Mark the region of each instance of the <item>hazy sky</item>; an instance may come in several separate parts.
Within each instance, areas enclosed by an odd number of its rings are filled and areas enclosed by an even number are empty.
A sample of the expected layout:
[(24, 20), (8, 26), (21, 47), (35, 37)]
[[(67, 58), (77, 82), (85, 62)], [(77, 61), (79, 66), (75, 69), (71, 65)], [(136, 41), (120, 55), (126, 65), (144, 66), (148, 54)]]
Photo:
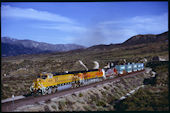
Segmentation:
[(126, 40), (132, 36), (139, 34), (158, 34), (164, 32), (168, 30), (168, 2), (162, 2), (91, 2), (42, 2), (18, 2), (14, 3), (8, 2), (2, 2), (1, 7), (1, 36), (7, 36), (12, 38), (21, 39), (28, 39), (41, 42), (45, 42), (55, 44), (64, 44), (73, 43), (88, 46), (99, 44), (103, 44), (120, 43)]

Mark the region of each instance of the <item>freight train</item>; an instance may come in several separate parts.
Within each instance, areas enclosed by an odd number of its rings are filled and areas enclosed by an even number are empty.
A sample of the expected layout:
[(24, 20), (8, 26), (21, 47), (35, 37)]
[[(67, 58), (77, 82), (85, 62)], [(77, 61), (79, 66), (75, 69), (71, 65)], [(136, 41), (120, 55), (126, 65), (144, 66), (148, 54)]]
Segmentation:
[(129, 64), (119, 65), (109, 65), (109, 67), (101, 69), (100, 68), (96, 69), (81, 71), (77, 71), (58, 73), (51, 73), (43, 72), (38, 75), (36, 80), (34, 80), (32, 86), (31, 84), (30, 90), (32, 94), (42, 94), (42, 95), (54, 93), (63, 88), (72, 88), (79, 87), (83, 85), (90, 84), (90, 83), (102, 81), (102, 80), (111, 78), (123, 76), (127, 75), (131, 73), (138, 72), (144, 70), (144, 64), (142, 63), (131, 63), (133, 64), (127, 63)]

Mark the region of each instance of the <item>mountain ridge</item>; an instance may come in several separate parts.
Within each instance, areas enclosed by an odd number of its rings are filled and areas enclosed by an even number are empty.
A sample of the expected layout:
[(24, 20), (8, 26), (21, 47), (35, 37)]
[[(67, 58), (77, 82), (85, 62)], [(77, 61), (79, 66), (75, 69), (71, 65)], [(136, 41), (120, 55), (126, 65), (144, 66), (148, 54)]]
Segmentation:
[(153, 34), (149, 34), (141, 35), (143, 34), (136, 35), (130, 38), (122, 43), (124, 45), (129, 45), (129, 44), (133, 45), (137, 44), (148, 43), (155, 42), (164, 41), (168, 40), (168, 31), (166, 32), (164, 32), (160, 34), (155, 35)]
[[(7, 45), (9, 46), (9, 43), (15, 45), (23, 46), (24, 50), (25, 48), (29, 48), (29, 49), (25, 51), (29, 51), (30, 54), (46, 53), (65, 52), (69, 51), (72, 52), (81, 52), (82, 50), (87, 52), (90, 51), (100, 51), (117, 48), (125, 47), (129, 46), (129, 47), (134, 45), (147, 44), (157, 42), (164, 42), (168, 41), (168, 31), (167, 31), (160, 34), (147, 34), (141, 35), (143, 34), (136, 35), (131, 37), (122, 43), (112, 44), (107, 45), (103, 44), (95, 45), (87, 48), (83, 46), (74, 44), (50, 44), (43, 42), (38, 42), (30, 40), (19, 40), (19, 43), (17, 39), (15, 39), (9, 38), (11, 39), (11, 43), (7, 38), (2, 38), (2, 42), (5, 43), (5, 42), (8, 43)], [(3, 56), (9, 56), (8, 54), (6, 55), (5, 54), (3, 51), (3, 46), (1, 49), (3, 54), (1, 55)], [(21, 52), (20, 54), (15, 54), (18, 55), (22, 54), (22, 52)], [(33, 49), (31, 52), (30, 48)], [(21, 47), (17, 47), (15, 48), (19, 48)], [(24, 54), (28, 54), (26, 53), (24, 52)], [(27, 41), (26, 42), (26, 43), (23, 42)], [(15, 51), (14, 48), (13, 50)], [(33, 50), (36, 49), (38, 50)], [(15, 52), (17, 53), (17, 51)], [(12, 55), (13, 57), (13, 54)]]
[(131, 37), (125, 41), (121, 43), (113, 44), (106, 45), (102, 44), (92, 46), (86, 49), (89, 50), (103, 50), (116, 48), (121, 47), (136, 45), (140, 44), (144, 44), (156, 42), (163, 42), (168, 41), (168, 31), (167, 31), (165, 32), (164, 32), (160, 34), (147, 34), (141, 35), (143, 34), (136, 35)]
[[(7, 37), (3, 37), (2, 36), (1, 41), (3, 44), (3, 46), (1, 48), (2, 54), (3, 52), (2, 56), (14, 56), (23, 54), (27, 54), (25, 51), (29, 51), (28, 54), (34, 54), (42, 53), (59, 52), (69, 51), (72, 50), (85, 48), (85, 47), (80, 45), (74, 44), (51, 44), (43, 42), (38, 42), (31, 40), (26, 40), (28, 39), (22, 40), (20, 40)], [(21, 47), (22, 47), (24, 51), (23, 52), (21, 51)], [(12, 48), (13, 46), (13, 50)], [(33, 50), (30, 50), (31, 49)], [(18, 52), (19, 51), (21, 52)]]

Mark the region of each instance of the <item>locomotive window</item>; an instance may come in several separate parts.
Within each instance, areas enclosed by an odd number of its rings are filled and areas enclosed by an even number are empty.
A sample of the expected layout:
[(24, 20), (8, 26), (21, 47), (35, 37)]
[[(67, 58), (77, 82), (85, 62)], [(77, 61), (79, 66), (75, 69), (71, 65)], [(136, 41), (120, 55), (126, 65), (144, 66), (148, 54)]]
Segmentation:
[(47, 76), (50, 78), (53, 78), (53, 76), (51, 75)]
[(42, 75), (42, 79), (46, 79), (47, 77), (47, 75)]

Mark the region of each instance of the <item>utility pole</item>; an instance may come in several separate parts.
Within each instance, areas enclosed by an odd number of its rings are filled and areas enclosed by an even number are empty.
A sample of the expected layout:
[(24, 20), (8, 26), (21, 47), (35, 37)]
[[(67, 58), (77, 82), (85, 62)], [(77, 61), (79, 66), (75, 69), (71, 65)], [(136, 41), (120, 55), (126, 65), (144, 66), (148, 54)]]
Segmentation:
[(12, 111), (14, 111), (14, 95), (12, 95), (12, 101), (13, 99), (12, 104)]

